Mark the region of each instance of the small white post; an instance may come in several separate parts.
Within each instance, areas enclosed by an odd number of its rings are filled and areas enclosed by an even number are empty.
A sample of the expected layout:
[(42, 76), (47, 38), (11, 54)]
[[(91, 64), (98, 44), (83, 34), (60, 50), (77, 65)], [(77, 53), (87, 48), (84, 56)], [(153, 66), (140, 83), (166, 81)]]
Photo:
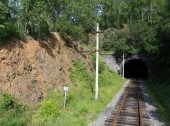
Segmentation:
[(64, 91), (64, 110), (66, 107), (66, 95), (67, 95), (66, 91)]
[(97, 26), (96, 33), (97, 31), (96, 36), (96, 78), (95, 91), (95, 98), (97, 101), (98, 97), (98, 78), (99, 64), (99, 32), (98, 34), (99, 30), (99, 23), (97, 23)]
[(69, 89), (69, 87), (64, 86), (64, 110), (66, 107), (66, 101), (67, 93)]
[(123, 55), (123, 69), (122, 76), (124, 80), (124, 53)]

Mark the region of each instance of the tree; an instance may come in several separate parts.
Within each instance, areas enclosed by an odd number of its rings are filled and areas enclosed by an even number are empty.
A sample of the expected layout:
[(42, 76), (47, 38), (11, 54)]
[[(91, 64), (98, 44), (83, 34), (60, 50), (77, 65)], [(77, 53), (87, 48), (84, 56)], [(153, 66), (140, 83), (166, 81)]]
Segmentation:
[(84, 38), (88, 32), (92, 31), (93, 27), (94, 28), (96, 20), (95, 8), (96, 4), (96, 0), (87, 1), (85, 0), (78, 1), (74, 0), (70, 1), (72, 2), (66, 3), (65, 4), (66, 8), (64, 10), (62, 14), (57, 20), (56, 23), (57, 30), (62, 33), (66, 34), (70, 36), (71, 35), (74, 39), (78, 39), (79, 38), (84, 39)]
[(10, 15), (10, 11), (7, 5), (7, 1), (2, 1), (4, 2), (0, 2), (0, 39), (5, 37), (7, 35), (6, 31), (7, 25), (8, 20), (9, 22)]
[(102, 24), (102, 28), (105, 29), (112, 27), (120, 27), (122, 24), (127, 22), (127, 15), (128, 15), (127, 11), (128, 7), (127, 3), (123, 0), (102, 0), (101, 5), (102, 3), (102, 11), (100, 24)]

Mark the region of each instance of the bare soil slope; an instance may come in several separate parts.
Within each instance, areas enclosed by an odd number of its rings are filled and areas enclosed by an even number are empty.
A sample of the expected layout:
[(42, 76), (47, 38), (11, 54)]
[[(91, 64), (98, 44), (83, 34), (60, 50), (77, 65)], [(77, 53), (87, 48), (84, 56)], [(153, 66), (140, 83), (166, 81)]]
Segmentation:
[(85, 54), (86, 59), (81, 57), (85, 55), (77, 52), (81, 52), (82, 48), (79, 44), (77, 44), (69, 48), (58, 33), (53, 33), (46, 38), (46, 40), (39, 42), (31, 38), (24, 41), (18, 40), (13, 40), (13, 42), (0, 46), (0, 90), (3, 92), (7, 92), (19, 99), (31, 105), (34, 105), (40, 100), (44, 97), (45, 93), (48, 88), (55, 88), (60, 86), (66, 84), (70, 83), (69, 72), (71, 65), (72, 59), (79, 58), (83, 60), (88, 60)]

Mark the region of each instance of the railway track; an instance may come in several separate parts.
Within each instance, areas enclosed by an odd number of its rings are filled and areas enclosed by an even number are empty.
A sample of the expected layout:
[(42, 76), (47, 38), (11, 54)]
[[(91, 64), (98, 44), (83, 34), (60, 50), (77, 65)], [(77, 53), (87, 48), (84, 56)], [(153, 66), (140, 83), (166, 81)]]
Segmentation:
[(141, 89), (139, 85), (139, 81), (137, 80), (131, 80), (131, 81), (127, 87), (125, 88), (124, 92), (121, 97), (119, 101), (111, 115), (109, 116), (107, 120), (105, 120), (105, 126), (149, 126), (149, 120), (148, 122), (149, 117), (146, 113), (145, 106), (143, 102), (143, 99)]

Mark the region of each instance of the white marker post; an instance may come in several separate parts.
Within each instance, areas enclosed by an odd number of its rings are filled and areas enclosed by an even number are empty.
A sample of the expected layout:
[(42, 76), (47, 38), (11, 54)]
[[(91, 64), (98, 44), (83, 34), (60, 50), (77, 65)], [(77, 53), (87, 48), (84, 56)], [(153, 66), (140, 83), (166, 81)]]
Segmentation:
[(124, 53), (123, 55), (123, 69), (122, 76), (124, 80)]
[(64, 110), (66, 107), (66, 102), (67, 92), (69, 91), (69, 87), (64, 86), (64, 90), (63, 88), (64, 92)]
[(96, 36), (96, 78), (95, 91), (95, 100), (99, 99), (98, 98), (98, 78), (99, 64), (99, 25), (97, 22)]

